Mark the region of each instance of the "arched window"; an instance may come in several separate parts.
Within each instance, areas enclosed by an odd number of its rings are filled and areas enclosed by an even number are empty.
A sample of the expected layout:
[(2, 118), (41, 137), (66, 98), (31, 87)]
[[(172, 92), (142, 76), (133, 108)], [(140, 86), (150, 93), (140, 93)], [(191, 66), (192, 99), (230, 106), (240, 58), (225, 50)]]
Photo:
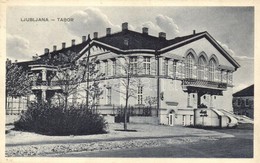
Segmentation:
[(186, 78), (192, 78), (193, 76), (193, 72), (194, 58), (192, 54), (190, 53), (189, 53), (186, 58)]
[(215, 79), (215, 73), (216, 67), (216, 63), (215, 59), (211, 59), (209, 62), (209, 79), (210, 81), (214, 81)]
[(205, 74), (206, 60), (204, 56), (200, 56), (202, 57), (199, 57), (198, 64), (198, 79), (203, 79), (201, 80), (205, 79)]

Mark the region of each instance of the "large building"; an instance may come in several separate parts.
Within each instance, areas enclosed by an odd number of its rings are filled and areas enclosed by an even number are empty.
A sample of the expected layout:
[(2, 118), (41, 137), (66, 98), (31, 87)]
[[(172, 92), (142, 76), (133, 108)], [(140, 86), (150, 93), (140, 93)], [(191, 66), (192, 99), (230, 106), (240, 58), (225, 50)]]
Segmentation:
[(254, 85), (249, 86), (233, 94), (233, 103), (234, 113), (238, 115), (244, 115), (251, 118), (254, 118)]
[[(144, 27), (140, 33), (128, 29), (128, 23), (122, 23), (122, 30), (116, 33), (111, 33), (111, 28), (107, 28), (105, 36), (99, 37), (96, 31), (92, 40), (90, 37), (82, 36), (82, 43), (76, 44), (73, 39), (70, 47), (66, 47), (66, 43), (62, 43), (62, 48), (58, 50), (56, 44), (51, 51), (46, 48), (44, 54), (38, 57), (34, 57), (34, 61), (19, 63), (29, 69), (34, 80), (32, 89), (36, 98), (45, 100), (56, 99), (60, 89), (59, 85), (55, 84), (55, 80), (51, 76), (52, 72), (56, 71), (59, 61), (72, 59), (76, 62), (84, 57), (97, 58), (96, 67), (100, 72), (105, 74), (100, 83), (104, 92), (95, 102), (98, 106), (96, 110), (104, 115), (115, 116), (119, 112), (115, 109), (126, 104), (124, 96), (125, 87), (121, 80), (125, 80), (127, 75), (123, 70), (125, 66), (129, 63), (132, 75), (130, 80), (135, 80), (133, 87), (134, 92), (132, 97), (129, 98), (129, 104), (133, 115), (143, 113), (146, 107), (150, 105), (150, 117), (135, 116), (130, 117), (130, 121), (146, 122), (155, 121), (161, 124), (170, 125), (180, 124), (185, 125), (203, 125), (224, 127), (236, 122), (229, 116), (225, 115), (221, 110), (232, 112), (232, 100), (233, 74), (240, 66), (208, 32), (198, 32), (194, 31), (189, 35), (172, 39), (167, 39), (165, 32), (160, 32), (158, 37), (149, 35), (148, 28)], [(86, 83), (83, 82), (77, 92), (71, 95), (71, 102), (84, 103), (86, 102), (84, 87), (86, 87)], [(157, 99), (151, 103), (147, 102), (147, 99)]]

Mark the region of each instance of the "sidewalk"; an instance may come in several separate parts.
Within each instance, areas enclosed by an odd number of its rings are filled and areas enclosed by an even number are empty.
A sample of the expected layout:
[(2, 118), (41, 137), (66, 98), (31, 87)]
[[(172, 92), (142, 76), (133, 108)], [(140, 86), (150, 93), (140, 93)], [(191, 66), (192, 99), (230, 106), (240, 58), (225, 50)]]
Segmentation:
[(22, 145), (39, 144), (45, 144), (72, 143), (89, 142), (105, 140), (109, 140), (130, 139), (134, 138), (136, 139), (147, 138), (170, 137), (195, 136), (205, 136), (209, 137), (222, 138), (233, 137), (232, 135), (218, 132), (200, 129), (177, 126), (172, 127), (172, 126), (153, 125), (145, 124), (128, 124), (128, 129), (133, 130), (137, 130), (137, 132), (114, 131), (118, 129), (123, 129), (123, 124), (119, 124), (115, 123), (116, 124), (109, 124), (109, 133), (105, 134), (90, 135), (76, 136), (50, 136), (42, 135), (34, 133), (24, 132), (10, 130), (10, 133), (6, 134), (6, 146)]

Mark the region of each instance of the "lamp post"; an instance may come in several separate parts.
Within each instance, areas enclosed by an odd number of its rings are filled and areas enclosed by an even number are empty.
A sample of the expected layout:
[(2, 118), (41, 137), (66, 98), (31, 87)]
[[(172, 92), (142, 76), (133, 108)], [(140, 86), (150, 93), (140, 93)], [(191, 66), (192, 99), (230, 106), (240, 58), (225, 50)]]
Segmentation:
[(160, 67), (159, 68), (160, 65), (159, 59), (159, 55), (157, 50), (155, 50), (155, 58), (157, 61), (157, 72), (156, 76), (157, 80), (157, 109), (156, 114), (158, 118), (159, 116), (160, 102), (160, 78), (159, 80), (160, 71), (159, 73)]

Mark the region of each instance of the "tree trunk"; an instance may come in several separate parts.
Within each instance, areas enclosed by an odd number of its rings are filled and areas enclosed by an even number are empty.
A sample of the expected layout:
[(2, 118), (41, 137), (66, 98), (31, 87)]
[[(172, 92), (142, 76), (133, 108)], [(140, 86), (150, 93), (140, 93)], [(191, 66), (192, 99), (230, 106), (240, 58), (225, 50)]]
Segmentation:
[(126, 92), (126, 102), (124, 112), (124, 130), (127, 130), (127, 112), (128, 100), (129, 96), (128, 98), (129, 94), (128, 96), (129, 92), (129, 85), (130, 81), (129, 70), (128, 73), (127, 79)]

